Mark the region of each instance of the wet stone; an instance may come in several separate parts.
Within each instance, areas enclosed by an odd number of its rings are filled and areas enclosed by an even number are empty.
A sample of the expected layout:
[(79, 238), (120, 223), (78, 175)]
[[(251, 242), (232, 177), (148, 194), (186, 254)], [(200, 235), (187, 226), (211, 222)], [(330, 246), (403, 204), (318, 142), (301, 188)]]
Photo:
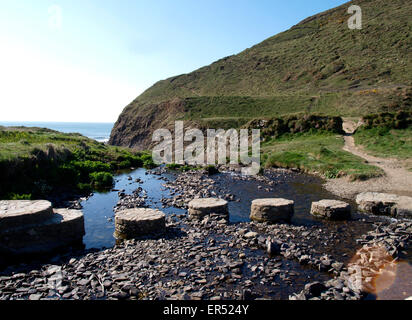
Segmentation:
[[(46, 218), (33, 224), (32, 216), (22, 220), (20, 227), (8, 229), (0, 233), (0, 245), (7, 254), (18, 255), (30, 253), (38, 253), (49, 252), (58, 248), (63, 247), (82, 240), (83, 235), (85, 234), (83, 213), (79, 210), (63, 209), (56, 209), (52, 210), (52, 214), (49, 214), (48, 209), (44, 209), (47, 211)], [(47, 200), (43, 206), (46, 207)], [(22, 217), (27, 215), (23, 213)]]
[(359, 210), (368, 213), (376, 215), (386, 215), (395, 217), (400, 218), (408, 218), (412, 217), (412, 198), (405, 196), (399, 196), (392, 194), (381, 193), (371, 192), (366, 192), (357, 195), (356, 201), (359, 206)]
[(166, 215), (162, 212), (158, 210), (145, 208), (132, 208), (134, 209), (129, 209), (118, 212), (115, 216), (115, 237), (119, 239), (131, 239), (164, 233), (166, 228), (165, 221)]
[(225, 216), (228, 216), (228, 202), (225, 200), (214, 198), (201, 198), (199, 199), (195, 199), (189, 202), (189, 208), (188, 210), (190, 218), (198, 219), (202, 219), (206, 216), (213, 214)]
[(12, 229), (19, 228), (24, 225), (30, 225), (40, 223), (47, 219), (51, 218), (53, 216), (53, 212), (52, 205), (49, 201), (41, 200), (32, 201), (28, 200), (9, 200), (5, 201), (0, 201), (0, 232), (3, 231)]
[(311, 214), (317, 217), (330, 220), (348, 220), (351, 216), (351, 208), (349, 204), (345, 202), (336, 200), (322, 200), (317, 202), (313, 202), (311, 208)]
[(257, 199), (252, 202), (250, 218), (255, 221), (260, 222), (268, 222), (272, 223), (283, 222), (289, 222), (293, 216), (294, 212), (294, 201), (280, 198), (271, 198), (267, 199)]

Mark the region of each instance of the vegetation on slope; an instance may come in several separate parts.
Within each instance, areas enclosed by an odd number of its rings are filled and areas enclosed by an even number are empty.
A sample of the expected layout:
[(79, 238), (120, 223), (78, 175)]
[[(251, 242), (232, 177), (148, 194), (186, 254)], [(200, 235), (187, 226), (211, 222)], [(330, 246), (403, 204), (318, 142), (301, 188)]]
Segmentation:
[[(412, 51), (411, 28), (412, 2), (407, 0), (358, 0), (306, 19), (290, 29), (236, 55), (225, 58), (191, 73), (159, 81), (125, 108), (114, 127), (110, 142), (114, 144), (144, 148), (149, 146), (152, 131), (160, 127), (165, 127), (177, 118), (189, 121), (201, 121), (206, 124), (218, 123), (225, 127), (224, 122), (242, 125), (250, 120), (265, 117), (277, 117), (287, 114), (302, 112), (336, 116), (360, 116), (372, 113), (411, 109), (412, 85)], [(360, 5), (363, 11), (363, 30), (350, 30), (347, 25), (348, 16), (347, 9), (352, 4)]]
[(87, 193), (94, 189), (108, 188), (113, 185), (113, 173), (120, 169), (134, 167), (153, 166), (151, 155), (140, 152), (136, 153), (129, 149), (118, 147), (109, 146), (87, 138), (79, 134), (66, 134), (48, 129), (16, 127), (0, 127), (0, 174), (1, 178), (0, 191), (0, 199), (13, 199), (48, 198), (51, 194), (61, 191)]
[[(370, 154), (381, 157), (393, 157), (403, 160), (408, 159), (412, 159), (412, 112), (399, 112), (397, 113), (389, 113), (375, 114), (364, 117), (363, 120), (365, 124), (357, 130), (354, 136), (356, 144), (360, 145)], [(412, 170), (412, 164), (410, 161), (405, 164)]]
[(266, 167), (277, 167), (296, 168), (304, 172), (311, 173), (316, 173), (326, 178), (336, 178), (344, 176), (349, 176), (351, 180), (362, 180), (383, 175), (383, 171), (377, 167), (369, 165), (362, 159), (348, 152), (342, 150), (344, 142), (342, 136), (326, 131), (311, 132), (291, 134), (285, 134), (280, 137), (269, 140), (262, 145), (263, 161)]

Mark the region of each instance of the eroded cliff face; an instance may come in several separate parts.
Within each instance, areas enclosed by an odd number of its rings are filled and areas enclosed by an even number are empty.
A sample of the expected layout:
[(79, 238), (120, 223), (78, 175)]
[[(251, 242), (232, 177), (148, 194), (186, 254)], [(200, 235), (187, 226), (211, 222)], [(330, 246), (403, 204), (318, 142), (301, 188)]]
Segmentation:
[(153, 145), (152, 140), (152, 134), (156, 129), (163, 128), (173, 131), (174, 124), (174, 120), (180, 116), (184, 116), (184, 102), (180, 99), (173, 99), (173, 100), (155, 104), (141, 105), (139, 112), (135, 112), (135, 107), (127, 106), (119, 117), (112, 130), (109, 144), (129, 147), (138, 150), (148, 150)]

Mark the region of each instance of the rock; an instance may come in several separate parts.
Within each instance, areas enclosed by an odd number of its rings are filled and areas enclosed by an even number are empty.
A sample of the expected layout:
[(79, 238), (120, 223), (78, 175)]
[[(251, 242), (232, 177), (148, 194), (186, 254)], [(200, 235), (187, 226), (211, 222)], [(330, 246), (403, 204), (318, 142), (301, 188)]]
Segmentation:
[(250, 219), (259, 222), (268, 222), (272, 223), (281, 222), (290, 222), (291, 219), (294, 213), (294, 201), (278, 198), (270, 198), (266, 199), (257, 199), (252, 202)]
[(306, 265), (311, 261), (311, 257), (308, 255), (303, 255), (298, 258), (300, 259), (298, 259), (300, 264), (302, 265)]
[(250, 239), (255, 238), (259, 235), (257, 234), (259, 233), (253, 232), (252, 231), (247, 233), (243, 236), (247, 239)]
[(322, 200), (317, 202), (313, 202), (311, 208), (311, 214), (317, 217), (324, 218), (330, 220), (348, 220), (351, 216), (351, 208), (349, 204), (345, 202), (341, 201), (333, 200)]
[(42, 298), (42, 294), (32, 294), (29, 296), (29, 300), (40, 300)]
[(304, 291), (311, 295), (313, 297), (318, 297), (320, 296), (322, 292), (326, 290), (326, 286), (323, 284), (319, 282), (315, 282), (305, 285), (305, 289)]
[(208, 215), (212, 214), (216, 214), (226, 216), (228, 216), (228, 202), (225, 200), (214, 198), (202, 198), (200, 199), (195, 199), (189, 202), (189, 207), (188, 211), (189, 213), (189, 217), (192, 218), (201, 219)]
[(269, 238), (268, 238), (266, 242), (266, 247), (267, 253), (271, 256), (279, 255), (281, 251), (280, 245), (278, 243), (274, 242)]
[(119, 239), (131, 239), (143, 237), (155, 234), (159, 234), (164, 232), (166, 227), (165, 222), (166, 215), (162, 212), (158, 210), (145, 208), (132, 208), (134, 209), (129, 209), (118, 212), (115, 216), (115, 237)]
[(84, 234), (85, 234), (83, 213), (79, 210), (63, 209), (55, 209), (51, 215), (47, 214), (47, 219), (41, 221), (35, 224), (23, 224), (17, 228), (10, 229), (3, 231), (0, 235), (0, 247), (7, 253), (17, 255), (32, 253), (42, 253), (49, 252), (58, 248), (64, 247), (76, 242), (81, 242)]
[(356, 201), (359, 206), (359, 210), (364, 212), (373, 214), (378, 215), (389, 215), (395, 217), (403, 218), (412, 217), (412, 198), (404, 196), (399, 196), (392, 194), (381, 193), (371, 192), (366, 192), (357, 195)]
[(245, 289), (242, 291), (242, 295), (241, 300), (245, 301), (252, 300), (252, 294), (251, 290), (247, 289)]
[(0, 201), (0, 232), (28, 225), (32, 225), (40, 223), (52, 217), (53, 215), (53, 211), (51, 202), (43, 200), (29, 201), (31, 200), (8, 200), (6, 201)]

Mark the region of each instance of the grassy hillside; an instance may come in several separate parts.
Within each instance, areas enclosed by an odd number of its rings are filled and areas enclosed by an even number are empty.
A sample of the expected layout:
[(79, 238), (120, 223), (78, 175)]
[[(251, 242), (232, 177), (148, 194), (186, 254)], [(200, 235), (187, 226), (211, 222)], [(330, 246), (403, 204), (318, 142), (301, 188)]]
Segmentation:
[[(226, 122), (240, 126), (252, 119), (274, 117), (301, 112), (337, 116), (360, 116), (371, 113), (411, 109), (412, 91), (412, 21), (412, 2), (408, 0), (360, 0), (351, 2), (304, 20), (290, 29), (236, 55), (224, 58), (191, 73), (170, 78), (159, 82), (145, 92), (124, 109), (113, 129), (110, 143), (143, 149), (150, 145), (152, 131), (160, 127), (168, 127), (176, 118), (188, 121), (201, 120), (205, 123), (215, 124), (216, 119), (223, 127)], [(350, 30), (347, 25), (348, 18), (347, 9), (352, 4), (360, 5), (363, 12), (363, 30)]]
[(0, 127), (0, 199), (24, 199), (47, 198), (57, 192), (72, 192), (86, 193), (92, 190), (110, 187), (113, 182), (112, 173), (119, 169), (153, 165), (151, 155), (143, 153), (136, 153), (126, 148), (109, 146), (87, 138), (79, 134), (66, 134), (48, 129), (38, 128), (12, 127)]
[(315, 173), (326, 178), (335, 178), (347, 176), (352, 180), (364, 180), (383, 175), (383, 171), (375, 166), (368, 165), (363, 159), (342, 150), (344, 144), (343, 137), (329, 132), (318, 132), (320, 133), (288, 134), (276, 139), (270, 140), (262, 144), (262, 150), (264, 154), (263, 159), (266, 167), (275, 167), (296, 168), (304, 172), (311, 173)]

